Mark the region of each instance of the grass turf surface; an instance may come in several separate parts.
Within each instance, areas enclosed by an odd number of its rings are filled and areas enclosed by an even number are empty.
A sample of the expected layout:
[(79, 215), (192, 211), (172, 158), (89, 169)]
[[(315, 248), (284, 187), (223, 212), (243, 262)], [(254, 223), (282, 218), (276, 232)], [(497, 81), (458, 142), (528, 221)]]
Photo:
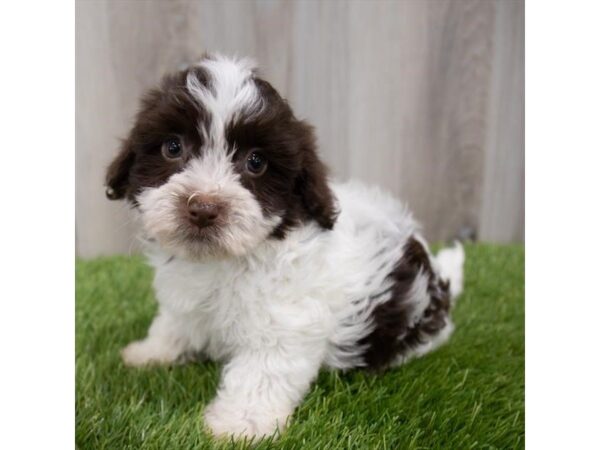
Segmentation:
[(453, 313), (456, 330), (449, 343), (437, 351), (398, 368), (376, 375), (360, 371), (345, 373), (322, 371), (305, 400), (296, 411), (288, 429), (276, 441), (270, 438), (254, 444), (213, 440), (204, 432), (201, 418), (203, 407), (213, 398), (218, 382), (219, 366), (211, 363), (199, 363), (169, 368), (127, 369), (120, 362), (119, 350), (130, 341), (144, 336), (156, 309), (151, 284), (152, 272), (139, 257), (117, 257), (77, 262), (76, 279), (76, 444), (79, 449), (228, 448), (341, 449), (413, 449), (524, 448), (524, 251), (522, 246), (467, 245), (465, 289)]

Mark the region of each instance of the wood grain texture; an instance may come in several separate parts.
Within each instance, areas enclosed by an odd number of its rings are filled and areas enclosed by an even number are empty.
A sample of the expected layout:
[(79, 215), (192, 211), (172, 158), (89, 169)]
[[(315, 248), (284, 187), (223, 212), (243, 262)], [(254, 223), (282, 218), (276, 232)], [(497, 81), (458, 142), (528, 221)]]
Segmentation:
[(524, 150), (525, 116), (524, 91), (524, 11), (522, 2), (508, 0), (498, 4), (496, 17), (495, 40), (491, 100), (492, 106), (489, 110), (485, 156), (483, 196), (480, 212), (479, 233), (481, 239), (502, 242), (524, 241), (525, 206), (523, 197), (525, 184)]
[(337, 179), (358, 178), (390, 189), (410, 205), (432, 241), (452, 238), (463, 226), (473, 227), (487, 241), (518, 241), (523, 239), (523, 63), (522, 0), (260, 1), (95, 1), (76, 2), (77, 205), (77, 254), (86, 257), (135, 249), (125, 208), (103, 199), (103, 172), (131, 124), (140, 94), (168, 71), (197, 58), (205, 50), (255, 57), (263, 74), (289, 100), (297, 114), (315, 124), (322, 154)]

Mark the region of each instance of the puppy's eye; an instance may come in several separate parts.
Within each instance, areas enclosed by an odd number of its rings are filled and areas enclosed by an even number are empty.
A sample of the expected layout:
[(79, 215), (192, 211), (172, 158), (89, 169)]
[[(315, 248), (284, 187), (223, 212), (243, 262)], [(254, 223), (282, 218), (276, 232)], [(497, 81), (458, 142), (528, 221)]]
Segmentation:
[(255, 176), (259, 176), (263, 174), (266, 170), (267, 166), (267, 162), (265, 158), (261, 154), (257, 152), (252, 152), (248, 157), (246, 163), (246, 169), (251, 175)]
[(162, 146), (162, 153), (165, 158), (169, 160), (175, 160), (181, 158), (183, 151), (183, 147), (180, 140), (177, 138), (170, 138), (165, 140)]

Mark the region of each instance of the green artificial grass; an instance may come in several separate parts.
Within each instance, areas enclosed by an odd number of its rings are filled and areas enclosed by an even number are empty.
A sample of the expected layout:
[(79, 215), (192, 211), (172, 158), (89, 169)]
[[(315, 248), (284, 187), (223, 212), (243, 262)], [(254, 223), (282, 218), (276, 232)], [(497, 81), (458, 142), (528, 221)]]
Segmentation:
[(493, 449), (524, 448), (524, 250), (522, 246), (479, 245), (467, 245), (465, 290), (454, 311), (456, 330), (449, 343), (437, 351), (400, 367), (377, 375), (361, 371), (345, 373), (322, 371), (305, 400), (296, 411), (289, 427), (278, 439), (269, 438), (258, 443), (215, 441), (204, 431), (201, 418), (204, 406), (213, 398), (218, 382), (219, 366), (212, 363), (199, 363), (169, 368), (128, 369), (120, 362), (119, 350), (130, 341), (144, 336), (156, 309), (151, 286), (152, 272), (139, 257), (117, 257), (77, 262), (76, 279), (76, 444), (79, 449), (202, 449), (217, 448), (348, 449)]

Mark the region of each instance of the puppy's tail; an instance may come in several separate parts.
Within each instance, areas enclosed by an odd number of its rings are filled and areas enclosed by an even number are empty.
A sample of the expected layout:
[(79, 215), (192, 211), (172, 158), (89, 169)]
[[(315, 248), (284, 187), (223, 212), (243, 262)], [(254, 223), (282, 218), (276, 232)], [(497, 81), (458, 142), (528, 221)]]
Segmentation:
[(441, 278), (450, 282), (450, 291), (451, 299), (454, 300), (463, 292), (463, 269), (465, 257), (464, 249), (462, 245), (459, 241), (455, 241), (454, 246), (440, 250), (435, 257)]

